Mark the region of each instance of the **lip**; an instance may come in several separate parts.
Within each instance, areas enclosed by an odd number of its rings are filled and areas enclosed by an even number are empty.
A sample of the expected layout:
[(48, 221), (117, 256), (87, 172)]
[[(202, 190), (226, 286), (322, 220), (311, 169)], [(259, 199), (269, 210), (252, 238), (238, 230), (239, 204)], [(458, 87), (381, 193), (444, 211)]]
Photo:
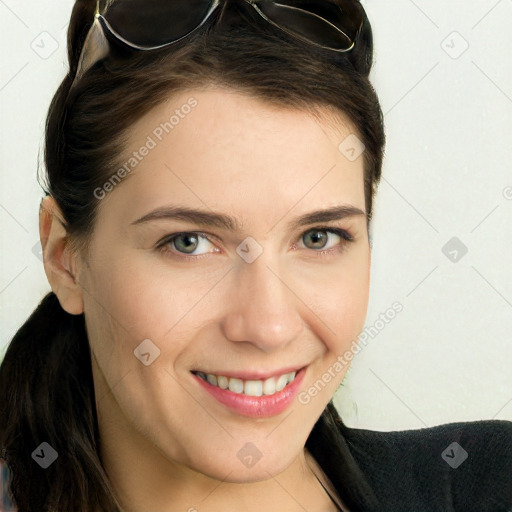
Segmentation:
[(298, 373), (298, 372), (307, 365), (301, 366), (288, 367), (273, 371), (250, 372), (250, 371), (245, 372), (219, 371), (207, 371), (200, 369), (196, 369), (192, 372), (200, 372), (206, 374), (212, 374), (218, 376), (224, 376), (228, 378), (235, 378), (243, 380), (265, 380), (268, 378), (273, 377), (277, 378), (282, 375), (294, 372)]
[[(255, 418), (263, 418), (275, 416), (286, 410), (290, 405), (297, 394), (304, 379), (307, 367), (303, 367), (297, 373), (295, 379), (280, 391), (272, 395), (265, 395), (258, 397), (235, 393), (231, 391), (214, 386), (192, 373), (192, 375), (196, 382), (211, 396), (231, 411), (243, 416)], [(246, 380), (254, 380), (252, 379), (243, 379)]]

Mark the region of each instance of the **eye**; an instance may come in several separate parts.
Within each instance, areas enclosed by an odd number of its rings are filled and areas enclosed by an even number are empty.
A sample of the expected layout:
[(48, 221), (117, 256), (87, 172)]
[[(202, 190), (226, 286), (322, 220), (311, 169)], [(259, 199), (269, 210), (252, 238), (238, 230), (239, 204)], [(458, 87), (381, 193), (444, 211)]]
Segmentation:
[[(345, 248), (347, 244), (354, 241), (354, 238), (346, 231), (342, 229), (325, 227), (318, 227), (313, 229), (312, 229), (303, 234), (302, 239), (307, 248), (313, 249), (322, 255), (326, 255), (335, 251), (341, 252)], [(327, 243), (330, 235), (335, 235), (335, 237), (341, 238), (341, 243), (335, 244), (332, 248), (325, 249)]]
[[(177, 233), (163, 240), (160, 246), (164, 252), (175, 252), (170, 250), (168, 246), (174, 246), (175, 250), (184, 254), (185, 256), (190, 255), (197, 257), (203, 254), (194, 254), (194, 251), (198, 250), (198, 248), (205, 248), (204, 246), (211, 242), (205, 235), (193, 232), (186, 232), (184, 233)], [(218, 250), (212, 252), (219, 252)]]
[[(163, 239), (156, 247), (166, 255), (180, 259), (197, 259), (205, 256), (210, 252), (216, 253), (220, 252), (218, 248), (208, 252), (207, 248), (208, 244), (213, 245), (209, 238), (205, 234), (196, 232), (183, 232), (171, 235)], [(318, 253), (322, 256), (326, 256), (337, 252), (339, 253), (345, 249), (348, 244), (354, 241), (353, 236), (348, 232), (342, 229), (327, 227), (317, 227), (302, 234), (301, 239), (306, 247), (314, 252)], [(329, 238), (330, 234), (342, 240), (330, 248), (324, 249)], [(199, 254), (195, 252), (202, 249), (206, 251)]]

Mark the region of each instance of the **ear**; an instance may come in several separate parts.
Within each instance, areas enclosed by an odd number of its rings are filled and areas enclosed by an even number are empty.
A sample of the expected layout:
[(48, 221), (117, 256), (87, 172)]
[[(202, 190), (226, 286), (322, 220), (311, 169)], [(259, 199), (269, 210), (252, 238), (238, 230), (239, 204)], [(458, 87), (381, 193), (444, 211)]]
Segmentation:
[(83, 313), (83, 291), (77, 280), (77, 267), (76, 256), (71, 252), (63, 215), (61, 211), (53, 197), (47, 196), (41, 201), (39, 216), (39, 231), (41, 244), (43, 252), (44, 269), (52, 290), (56, 294), (63, 309), (69, 313), (75, 315)]

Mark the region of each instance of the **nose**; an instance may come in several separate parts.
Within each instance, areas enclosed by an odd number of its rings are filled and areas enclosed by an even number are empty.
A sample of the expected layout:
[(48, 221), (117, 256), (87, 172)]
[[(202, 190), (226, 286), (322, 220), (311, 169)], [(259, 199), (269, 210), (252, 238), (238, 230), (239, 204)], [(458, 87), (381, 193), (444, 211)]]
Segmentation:
[(227, 300), (227, 313), (223, 316), (222, 327), (227, 340), (238, 343), (243, 342), (251, 344), (265, 352), (273, 352), (284, 348), (301, 334), (304, 324), (298, 306), (301, 302), (293, 292), (292, 280), (289, 273), (276, 270), (275, 259), (266, 256), (265, 251), (260, 257), (250, 264), (240, 261), (232, 273), (230, 290)]

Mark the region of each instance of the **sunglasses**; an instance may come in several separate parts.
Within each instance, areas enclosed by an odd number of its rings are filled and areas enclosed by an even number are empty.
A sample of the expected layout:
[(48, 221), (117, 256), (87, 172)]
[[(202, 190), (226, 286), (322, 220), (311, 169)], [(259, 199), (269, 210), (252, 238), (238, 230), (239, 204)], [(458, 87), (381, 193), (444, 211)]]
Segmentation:
[[(225, 5), (227, 0), (104, 0), (98, 1), (94, 21), (85, 40), (73, 85), (90, 68), (109, 54), (111, 42), (133, 50), (146, 51), (164, 48), (180, 41), (194, 33), (207, 22), (221, 5)], [(349, 52), (354, 46), (364, 23), (364, 11), (358, 0), (283, 0), (279, 2), (268, 0), (238, 0), (253, 8), (266, 21), (290, 35), (322, 48), (338, 52)]]

